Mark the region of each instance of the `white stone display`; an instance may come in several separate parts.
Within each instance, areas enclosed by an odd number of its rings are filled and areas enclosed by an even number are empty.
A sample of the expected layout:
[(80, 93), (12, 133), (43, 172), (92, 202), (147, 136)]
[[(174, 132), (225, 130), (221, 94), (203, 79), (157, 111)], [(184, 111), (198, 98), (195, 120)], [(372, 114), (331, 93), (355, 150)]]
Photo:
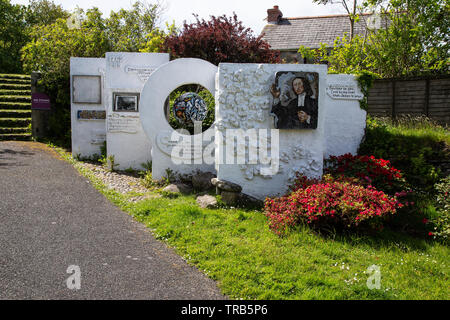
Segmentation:
[(104, 75), (106, 63), (104, 58), (70, 58), (70, 64), (71, 86), (71, 120), (72, 142), (72, 154), (84, 157), (89, 157), (95, 154), (100, 155), (101, 151), (100, 148), (106, 139), (106, 135), (105, 118), (101, 119), (105, 111), (104, 101), (104, 97), (98, 95), (104, 92)]
[[(341, 94), (327, 94), (326, 103), (328, 105), (327, 112), (325, 116), (325, 150), (324, 157), (327, 158), (331, 155), (337, 156), (349, 153), (356, 154), (360, 144), (364, 136), (366, 123), (366, 118), (367, 112), (360, 108), (359, 98), (364, 96), (358, 86), (355, 76), (342, 74), (329, 74), (328, 79), (327, 88), (345, 88), (347, 98), (344, 99)], [(352, 95), (347, 93), (352, 91)]]
[[(216, 166), (218, 178), (236, 183), (243, 187), (242, 192), (260, 199), (270, 196), (282, 195), (286, 192), (289, 184), (294, 180), (296, 172), (300, 172), (310, 177), (318, 177), (322, 175), (325, 131), (325, 115), (328, 109), (326, 102), (327, 67), (322, 65), (279, 64), (275, 65), (265, 64), (237, 64), (223, 63), (219, 65), (218, 80), (219, 87), (216, 96)], [(228, 134), (227, 129), (274, 129), (274, 118), (270, 112), (274, 101), (269, 89), (275, 81), (275, 74), (280, 71), (303, 72), (318, 73), (319, 81), (318, 108), (318, 121), (316, 129), (283, 129), (271, 131), (272, 136), (268, 143), (272, 157), (279, 154), (279, 163), (272, 163), (277, 172), (273, 174), (268, 174), (268, 165), (252, 163), (250, 157), (258, 148), (247, 144), (243, 146), (237, 146), (238, 151), (248, 153), (244, 164), (227, 164), (225, 160), (228, 140), (222, 137)], [(265, 160), (259, 157), (260, 162)]]
[[(214, 129), (211, 127), (200, 135), (189, 136), (185, 135), (174, 138), (173, 135), (175, 131), (169, 124), (165, 116), (164, 106), (167, 98), (172, 91), (183, 85), (190, 84), (200, 84), (214, 95), (215, 91), (215, 78), (217, 71), (217, 67), (207, 61), (191, 58), (185, 58), (172, 61), (160, 67), (154, 71), (146, 83), (141, 93), (140, 114), (142, 125), (153, 146), (152, 153), (152, 175), (154, 179), (159, 179), (166, 175), (166, 169), (170, 169), (177, 173), (182, 174), (194, 172), (197, 170), (204, 171), (215, 172), (213, 156), (211, 163), (205, 163), (201, 154), (207, 152), (214, 153), (214, 144), (210, 142), (214, 140)], [(182, 137), (187, 150), (193, 150), (194, 156), (183, 157), (183, 153), (174, 152), (180, 156), (172, 157), (174, 147), (183, 147), (178, 143)], [(205, 146), (194, 150), (190, 147), (196, 145), (195, 140), (200, 140), (199, 145)], [(192, 164), (179, 163), (178, 160), (191, 160)]]
[[(142, 163), (152, 160), (153, 179), (159, 179), (166, 175), (167, 168), (180, 175), (199, 171), (217, 173), (218, 179), (232, 182), (242, 186), (242, 192), (259, 199), (285, 194), (298, 172), (310, 177), (321, 177), (323, 170), (323, 159), (332, 155), (355, 154), (364, 136), (366, 112), (360, 108), (359, 101), (363, 95), (354, 76), (327, 74), (327, 67), (323, 65), (285, 64), (244, 64), (222, 63), (217, 67), (206, 61), (192, 58), (180, 59), (169, 62), (169, 54), (139, 53), (107, 53), (105, 58), (71, 58), (71, 94), (72, 146), (73, 154), (88, 157), (99, 153), (106, 138), (108, 155), (113, 155), (119, 169), (135, 168), (140, 169)], [(166, 100), (172, 91), (186, 84), (199, 84), (215, 95), (215, 123), (202, 134), (188, 135), (177, 133), (169, 124), (166, 118)], [(198, 99), (189, 100), (187, 95), (180, 98), (175, 110), (183, 115), (180, 110), (203, 110)], [(203, 118), (186, 117), (197, 125)], [(293, 85), (300, 82), (296, 78), (302, 79), (300, 88), (305, 87), (304, 92)], [(280, 119), (293, 119), (296, 121), (284, 121), (282, 126)], [(270, 89), (274, 82), (279, 90)], [(282, 127), (287, 129), (275, 129), (275, 125)], [(303, 110), (311, 114), (302, 115)]]
[[(144, 132), (141, 123), (138, 110), (141, 106), (140, 93), (147, 79), (153, 71), (163, 64), (169, 62), (169, 54), (161, 53), (135, 53), (114, 52), (110, 53), (106, 53), (106, 88), (105, 92), (106, 100), (107, 122), (107, 152), (108, 156), (113, 155), (119, 169), (125, 169), (129, 168), (142, 169), (141, 164), (146, 162), (152, 160), (151, 152), (152, 144)], [(118, 96), (124, 96), (137, 100), (137, 104), (128, 110), (125, 108), (114, 109), (117, 105), (114, 98)]]

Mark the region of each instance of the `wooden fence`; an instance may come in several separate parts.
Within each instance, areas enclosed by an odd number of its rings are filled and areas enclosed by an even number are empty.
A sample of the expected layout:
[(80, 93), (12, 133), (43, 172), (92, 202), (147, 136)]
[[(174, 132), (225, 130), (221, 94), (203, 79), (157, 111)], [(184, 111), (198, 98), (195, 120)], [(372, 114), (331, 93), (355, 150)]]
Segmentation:
[(368, 114), (375, 116), (388, 116), (394, 118), (400, 115), (410, 115), (415, 116), (424, 115), (442, 124), (450, 125), (450, 75), (435, 77), (426, 77), (395, 79), (383, 79), (375, 80), (368, 97)]

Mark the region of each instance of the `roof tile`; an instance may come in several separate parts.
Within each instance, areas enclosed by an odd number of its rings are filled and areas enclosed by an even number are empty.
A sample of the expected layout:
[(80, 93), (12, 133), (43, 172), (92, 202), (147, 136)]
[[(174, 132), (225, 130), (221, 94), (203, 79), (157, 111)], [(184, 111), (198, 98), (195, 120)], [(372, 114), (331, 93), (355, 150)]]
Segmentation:
[[(346, 33), (350, 33), (350, 23), (347, 15), (337, 15), (333, 16), (313, 17), (291, 18), (283, 18), (279, 24), (268, 24), (262, 29), (263, 39), (269, 43), (273, 49), (280, 50), (297, 49), (301, 46), (316, 48), (320, 47), (321, 42), (331, 46), (337, 37), (341, 37)], [(360, 20), (355, 25), (355, 34), (365, 34), (366, 19), (371, 15), (367, 15), (360, 16)]]

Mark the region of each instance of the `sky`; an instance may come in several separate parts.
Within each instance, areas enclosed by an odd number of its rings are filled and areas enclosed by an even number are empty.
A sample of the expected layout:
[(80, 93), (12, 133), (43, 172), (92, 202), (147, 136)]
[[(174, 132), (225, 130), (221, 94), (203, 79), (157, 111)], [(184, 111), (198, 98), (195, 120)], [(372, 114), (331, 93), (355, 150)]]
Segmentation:
[[(200, 18), (204, 18), (208, 20), (210, 15), (218, 16), (225, 14), (230, 16), (234, 11), (245, 26), (251, 28), (258, 36), (266, 23), (267, 9), (272, 8), (277, 4), (285, 17), (290, 17), (311, 16), (346, 13), (340, 4), (324, 5), (319, 5), (312, 2), (312, 0), (207, 0), (160, 0), (166, 8), (165, 12), (161, 18), (163, 27), (166, 20), (171, 23), (174, 19), (176, 26), (181, 27), (185, 19), (188, 23), (196, 21), (192, 13), (198, 14)], [(94, 6), (99, 8), (107, 17), (111, 10), (117, 11), (121, 8), (129, 9), (134, 1), (132, 0), (53, 0), (54, 3), (61, 4), (66, 10), (73, 10), (77, 5), (81, 8), (88, 9)], [(12, 0), (11, 3), (22, 4), (28, 4), (28, 0)], [(147, 0), (148, 3), (154, 3), (158, 0)]]

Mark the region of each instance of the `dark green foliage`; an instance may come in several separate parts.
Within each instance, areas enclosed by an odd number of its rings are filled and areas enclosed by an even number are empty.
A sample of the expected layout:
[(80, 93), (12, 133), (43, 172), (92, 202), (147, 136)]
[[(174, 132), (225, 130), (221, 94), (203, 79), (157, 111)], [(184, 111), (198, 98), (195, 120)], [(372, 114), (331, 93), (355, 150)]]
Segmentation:
[(32, 27), (45, 25), (49, 25), (55, 22), (59, 19), (67, 19), (70, 15), (68, 11), (64, 10), (61, 5), (56, 5), (53, 1), (45, 0), (29, 0), (29, 5), (24, 9), (25, 13), (25, 19), (28, 27)]
[(434, 215), (431, 215), (429, 222), (431, 226), (432, 230), (430, 236), (446, 241), (448, 243), (450, 235), (450, 175), (435, 184), (436, 194), (435, 210)]
[[(390, 124), (388, 120), (373, 119), (369, 118), (367, 121), (367, 125), (365, 138), (359, 149), (359, 154), (364, 155), (371, 155), (391, 161), (392, 165), (402, 171), (407, 182), (418, 192), (433, 192), (433, 186), (442, 176), (441, 169), (435, 164), (433, 160), (439, 160), (450, 159), (450, 151), (447, 142), (438, 136), (432, 134), (432, 128), (433, 124), (429, 121), (430, 127), (430, 132), (418, 129), (407, 129), (403, 127), (401, 121), (404, 125), (408, 120), (398, 120), (398, 125)], [(436, 125), (437, 130), (446, 130), (442, 128)]]
[(0, 0), (0, 72), (5, 73), (20, 73), (22, 70), (20, 59), (20, 50), (28, 39), (26, 31), (25, 11), (23, 7), (19, 5), (14, 5), (10, 3), (10, 0)]
[(448, 212), (437, 209), (439, 205), (436, 200), (437, 194), (435, 184), (446, 175), (438, 163), (450, 160), (449, 136), (448, 129), (442, 127), (425, 117), (403, 117), (394, 121), (380, 118), (367, 120), (366, 134), (365, 139), (360, 147), (359, 153), (391, 160), (392, 165), (401, 170), (408, 185), (415, 192), (408, 194), (407, 199), (412, 205), (402, 209), (390, 219), (389, 226), (394, 230), (406, 232), (418, 236), (442, 238), (441, 234), (448, 232)]
[[(449, 5), (447, 0), (367, 0), (361, 2), (363, 11), (376, 13), (375, 19), (379, 20), (379, 28), (366, 28), (365, 33), (351, 37), (346, 34), (342, 37), (335, 40), (333, 47), (329, 49), (329, 44), (323, 44), (319, 49), (302, 47), (298, 50), (305, 58), (316, 63), (328, 63), (330, 72), (337, 73), (358, 73), (365, 70), (375, 73), (382, 77), (393, 77), (414, 76), (428, 74), (444, 74), (448, 72), (450, 45), (449, 36), (450, 32)], [(356, 15), (354, 19), (365, 20), (369, 17)], [(330, 0), (315, 0), (315, 2), (330, 3)], [(343, 4), (347, 1), (338, 1)]]

